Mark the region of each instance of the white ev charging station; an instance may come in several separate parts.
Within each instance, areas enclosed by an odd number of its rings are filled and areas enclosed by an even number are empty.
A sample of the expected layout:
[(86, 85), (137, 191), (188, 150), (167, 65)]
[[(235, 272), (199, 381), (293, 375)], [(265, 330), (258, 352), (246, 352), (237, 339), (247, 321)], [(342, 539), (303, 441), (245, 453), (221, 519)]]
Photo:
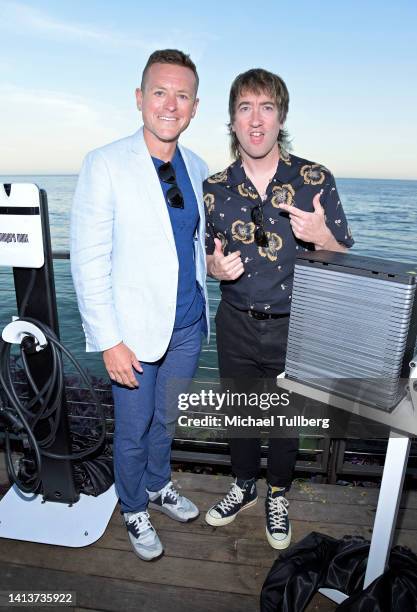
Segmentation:
[[(16, 474), (9, 453), (8, 468), (15, 482), (0, 502), (0, 537), (73, 547), (90, 545), (103, 535), (117, 502), (114, 485), (96, 497), (79, 492), (75, 486), (72, 461), (88, 456), (89, 449), (77, 455), (71, 452), (71, 442), (65, 397), (61, 350), (77, 365), (76, 361), (60, 343), (46, 192), (34, 184), (22, 183), (0, 184), (0, 266), (12, 267), (16, 294), (17, 313), (10, 313), (11, 322), (3, 329), (0, 356), (0, 375), (2, 390), (7, 397), (5, 405), (0, 405), (0, 432), (5, 431), (6, 445), (10, 452), (10, 436), (21, 438), (30, 455), (30, 485), (25, 484)], [(19, 345), (28, 381), (29, 400), (21, 401), (14, 389), (8, 361), (12, 344)], [(101, 443), (105, 436), (103, 415)], [(88, 379), (78, 366), (80, 372), (88, 386)], [(95, 405), (100, 406), (95, 395)]]

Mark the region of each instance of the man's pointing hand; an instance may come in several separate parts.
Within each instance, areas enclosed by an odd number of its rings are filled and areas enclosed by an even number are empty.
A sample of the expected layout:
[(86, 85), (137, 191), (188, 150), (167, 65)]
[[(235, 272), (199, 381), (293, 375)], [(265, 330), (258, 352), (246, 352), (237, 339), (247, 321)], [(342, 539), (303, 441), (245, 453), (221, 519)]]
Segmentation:
[(333, 237), (331, 232), (327, 226), (325, 220), (325, 213), (320, 201), (321, 192), (314, 196), (312, 203), (313, 203), (314, 212), (307, 212), (293, 206), (289, 206), (284, 204), (280, 204), (279, 208), (289, 213), (290, 217), (290, 223), (294, 234), (296, 238), (305, 242), (315, 244), (318, 248), (323, 248)]

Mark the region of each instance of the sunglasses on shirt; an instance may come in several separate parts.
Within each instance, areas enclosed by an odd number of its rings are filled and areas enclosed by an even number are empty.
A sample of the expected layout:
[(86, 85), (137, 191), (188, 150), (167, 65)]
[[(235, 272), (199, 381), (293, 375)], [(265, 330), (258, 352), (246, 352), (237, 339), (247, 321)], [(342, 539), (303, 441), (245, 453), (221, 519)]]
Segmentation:
[(159, 179), (163, 182), (173, 185), (168, 190), (166, 194), (166, 198), (168, 203), (170, 207), (180, 209), (184, 209), (184, 200), (183, 195), (177, 184), (176, 180), (176, 176), (174, 168), (171, 162), (167, 162), (159, 166), (157, 170)]
[(263, 247), (269, 247), (269, 241), (264, 229), (264, 225), (263, 206), (257, 204), (251, 211), (251, 219), (256, 227), (254, 235), (255, 241), (258, 246)]

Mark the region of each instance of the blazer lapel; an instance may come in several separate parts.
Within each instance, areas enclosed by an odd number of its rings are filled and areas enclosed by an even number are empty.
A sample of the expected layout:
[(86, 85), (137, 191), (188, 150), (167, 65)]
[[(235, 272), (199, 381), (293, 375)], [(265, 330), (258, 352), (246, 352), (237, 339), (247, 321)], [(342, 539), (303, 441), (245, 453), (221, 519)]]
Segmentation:
[(167, 239), (175, 254), (177, 255), (174, 237), (166, 202), (155, 167), (152, 160), (143, 137), (143, 128), (140, 128), (132, 137), (132, 152), (137, 156), (138, 168), (138, 179), (141, 183), (142, 189), (144, 186), (148, 195), (149, 208), (153, 210), (158, 215), (161, 227), (165, 234)]
[[(197, 201), (200, 218), (200, 225), (205, 217), (204, 205), (202, 198), (202, 184), (201, 179), (200, 172), (196, 172), (186, 150), (180, 145), (178, 145), (188, 173), (194, 192)], [(196, 186), (199, 182), (199, 188)]]

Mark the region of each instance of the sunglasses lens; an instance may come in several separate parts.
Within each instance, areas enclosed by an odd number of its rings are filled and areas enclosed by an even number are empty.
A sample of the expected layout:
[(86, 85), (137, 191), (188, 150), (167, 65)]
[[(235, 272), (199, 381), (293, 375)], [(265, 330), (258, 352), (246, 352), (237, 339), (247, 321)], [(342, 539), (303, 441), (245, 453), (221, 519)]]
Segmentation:
[(258, 227), (255, 231), (255, 240), (258, 246), (264, 247), (268, 247), (269, 246), (269, 242), (267, 237), (263, 229)]
[(164, 182), (169, 183), (171, 184), (176, 182), (176, 177), (174, 169), (170, 161), (165, 163), (158, 167), (158, 175), (160, 179)]
[(263, 216), (261, 208), (257, 206), (251, 210), (251, 218), (254, 224), (257, 226), (254, 234), (255, 240), (258, 246), (265, 247), (269, 247), (269, 242), (267, 237), (263, 228)]
[(166, 183), (174, 185), (167, 191), (166, 196), (167, 201), (170, 207), (174, 208), (183, 209), (184, 207), (184, 201), (182, 193), (178, 187), (176, 183), (176, 177), (174, 168), (171, 162), (167, 162), (158, 167), (158, 176), (160, 180)]
[(252, 220), (256, 225), (260, 225), (262, 221), (262, 215), (259, 207), (255, 207), (251, 212), (251, 216)]
[(177, 186), (173, 186), (175, 187), (170, 188), (167, 193), (166, 195), (168, 203), (171, 207), (183, 209), (184, 207), (184, 201), (183, 196), (181, 192)]

